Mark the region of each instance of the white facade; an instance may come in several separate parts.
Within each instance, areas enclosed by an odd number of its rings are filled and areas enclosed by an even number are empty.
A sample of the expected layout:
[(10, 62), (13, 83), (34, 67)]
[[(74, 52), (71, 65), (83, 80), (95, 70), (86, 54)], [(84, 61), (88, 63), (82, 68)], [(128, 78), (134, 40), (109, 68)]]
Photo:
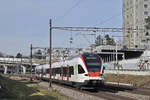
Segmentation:
[[(133, 48), (146, 49), (150, 49), (150, 31), (146, 30), (145, 27), (145, 20), (149, 15), (150, 17), (150, 0), (123, 0), (123, 27), (124, 29), (123, 34), (124, 38), (123, 41), (123, 45), (129, 48)], [(137, 29), (134, 31), (129, 29)]]

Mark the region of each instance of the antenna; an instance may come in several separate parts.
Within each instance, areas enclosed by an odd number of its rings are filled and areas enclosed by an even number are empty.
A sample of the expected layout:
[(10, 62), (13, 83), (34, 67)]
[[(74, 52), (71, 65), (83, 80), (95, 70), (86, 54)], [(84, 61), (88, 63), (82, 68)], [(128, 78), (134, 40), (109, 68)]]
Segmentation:
[(70, 41), (70, 55), (71, 53), (71, 48), (73, 41), (72, 33), (71, 31), (70, 39), (69, 43)]

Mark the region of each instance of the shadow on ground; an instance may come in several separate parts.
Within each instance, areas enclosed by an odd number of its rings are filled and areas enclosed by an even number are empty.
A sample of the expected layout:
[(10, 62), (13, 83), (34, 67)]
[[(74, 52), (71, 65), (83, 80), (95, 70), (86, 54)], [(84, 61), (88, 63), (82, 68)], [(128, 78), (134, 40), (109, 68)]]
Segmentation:
[[(7, 78), (0, 75), (0, 100), (5, 100), (3, 99), (8, 100), (56, 100), (58, 99), (50, 96), (45, 95), (41, 94), (43, 95), (39, 94), (39, 95), (35, 93), (39, 93), (37, 92), (41, 91), (36, 88), (32, 87), (28, 87), (27, 84), (36, 84), (39, 82), (30, 82), (23, 80), (18, 81)], [(26, 82), (21, 82), (21, 81), (25, 81)], [(35, 94), (37, 95), (32, 95)]]

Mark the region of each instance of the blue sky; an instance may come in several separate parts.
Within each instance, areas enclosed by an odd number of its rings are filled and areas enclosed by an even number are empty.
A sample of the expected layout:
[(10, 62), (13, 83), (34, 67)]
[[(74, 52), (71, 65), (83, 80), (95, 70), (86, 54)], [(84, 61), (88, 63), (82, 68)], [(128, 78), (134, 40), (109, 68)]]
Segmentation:
[[(122, 27), (122, 0), (0, 0), (0, 51), (9, 54), (16, 55), (17, 52), (23, 52), (23, 54), (28, 55), (29, 53), (29, 48), (31, 43), (35, 46), (48, 47), (49, 45), (49, 19), (52, 18), (54, 27), (55, 26), (86, 26), (109, 27)], [(94, 41), (94, 37), (90, 36), (86, 36), (86, 38), (81, 35), (80, 36), (80, 32), (74, 32), (62, 31), (54, 30), (53, 33), (53, 47), (69, 47), (69, 38), (71, 33), (73, 34), (74, 40), (72, 46), (73, 47), (87, 47), (91, 43)], [(100, 34), (102, 33), (96, 33), (98, 34), (96, 35)], [(117, 34), (119, 33), (115, 33), (113, 34)], [(87, 41), (87, 40), (91, 42), (87, 42)]]

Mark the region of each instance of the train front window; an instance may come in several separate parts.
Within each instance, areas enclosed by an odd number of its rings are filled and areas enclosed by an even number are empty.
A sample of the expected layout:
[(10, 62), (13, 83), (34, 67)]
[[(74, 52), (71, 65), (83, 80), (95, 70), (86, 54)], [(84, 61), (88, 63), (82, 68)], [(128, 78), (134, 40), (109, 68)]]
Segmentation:
[(101, 64), (101, 62), (99, 56), (95, 54), (90, 54), (92, 55), (88, 54), (90, 55), (83, 55), (84, 60), (87, 68), (88, 72), (100, 72)]
[(85, 72), (81, 65), (78, 65), (78, 73), (81, 74), (85, 73)]

